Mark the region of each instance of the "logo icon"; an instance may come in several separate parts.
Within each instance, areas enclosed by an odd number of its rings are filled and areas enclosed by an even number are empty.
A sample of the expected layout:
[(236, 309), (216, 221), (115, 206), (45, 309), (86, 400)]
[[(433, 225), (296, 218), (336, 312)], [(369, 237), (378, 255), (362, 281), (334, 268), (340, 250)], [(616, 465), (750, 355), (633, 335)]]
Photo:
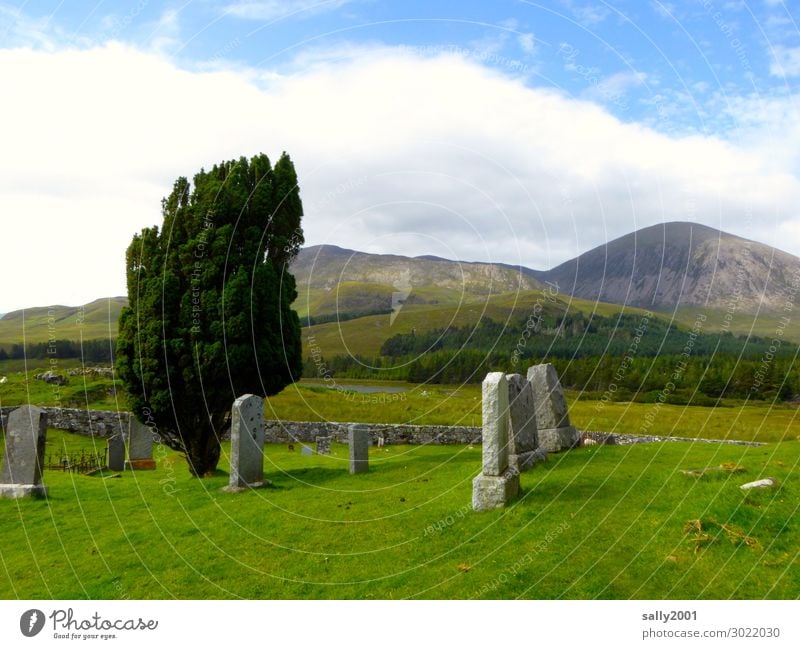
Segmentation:
[(22, 614), (20, 621), (20, 629), (23, 635), (27, 637), (33, 637), (40, 633), (44, 626), (45, 622), (45, 615), (41, 610), (35, 609), (30, 609)]

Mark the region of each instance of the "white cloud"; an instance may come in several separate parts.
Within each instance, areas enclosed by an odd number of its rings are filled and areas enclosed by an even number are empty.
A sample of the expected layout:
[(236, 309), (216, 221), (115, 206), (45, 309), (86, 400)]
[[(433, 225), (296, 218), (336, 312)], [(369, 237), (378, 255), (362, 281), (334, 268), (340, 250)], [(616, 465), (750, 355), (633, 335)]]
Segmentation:
[(224, 12), (230, 15), (249, 20), (272, 20), (292, 16), (302, 16), (306, 14), (335, 10), (353, 1), (351, 0), (248, 0), (231, 4), (225, 7)]
[(787, 47), (778, 45), (772, 48), (773, 60), (770, 66), (770, 72), (773, 76), (788, 77), (800, 76), (800, 47)]
[[(791, 157), (775, 160), (774, 150), (759, 146), (758, 123), (748, 130), (753, 138), (739, 146), (709, 137), (671, 138), (637, 124), (624, 124), (594, 103), (569, 99), (553, 91), (527, 88), (524, 83), (452, 52), (431, 56), (385, 48), (368, 55), (315, 66), (291, 76), (275, 76), (264, 89), (247, 74), (230, 71), (187, 72), (160, 56), (113, 44), (98, 49), (60, 51), (0, 50), (0, 86), (14, 101), (5, 103), (0, 131), (4, 154), (0, 159), (0, 212), (7, 219), (0, 273), (5, 279), (0, 311), (55, 302), (75, 304), (124, 291), (124, 251), (133, 233), (160, 220), (160, 200), (175, 179), (222, 160), (263, 151), (274, 158), (286, 149), (296, 162), (306, 209), (306, 241), (413, 255), (426, 254), (549, 267), (610, 238), (656, 222), (689, 218), (763, 240), (771, 240), (775, 227), (796, 228), (800, 190)], [(780, 150), (799, 150), (797, 128), (784, 136)], [(782, 114), (787, 123), (794, 114), (787, 103)]]

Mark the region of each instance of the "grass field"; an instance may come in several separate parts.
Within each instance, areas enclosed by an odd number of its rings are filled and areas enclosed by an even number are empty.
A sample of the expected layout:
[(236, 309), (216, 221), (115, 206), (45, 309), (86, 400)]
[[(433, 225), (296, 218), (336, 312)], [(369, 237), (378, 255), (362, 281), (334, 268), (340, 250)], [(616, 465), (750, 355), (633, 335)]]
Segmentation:
[[(558, 455), (522, 476), (523, 496), (504, 510), (477, 515), (470, 510), (471, 480), (480, 467), (480, 449), (461, 446), (371, 448), (370, 473), (351, 477), (346, 468), (347, 447), (334, 445), (332, 457), (304, 456), (281, 445), (267, 445), (264, 471), (274, 487), (236, 495), (218, 491), (227, 481), (225, 457), (218, 476), (201, 481), (190, 478), (182, 458), (157, 446), (158, 469), (109, 479), (46, 472), (51, 497), (46, 501), (0, 501), (0, 598), (145, 598), (483, 598), (724, 599), (795, 598), (800, 590), (800, 532), (796, 524), (800, 492), (793, 477), (800, 459), (800, 443), (788, 442), (759, 448), (668, 443), (618, 447), (587, 447)], [(744, 493), (737, 485), (766, 475), (779, 479), (779, 489)], [(49, 448), (86, 446), (92, 441), (51, 430)], [(696, 479), (680, 471), (722, 465), (743, 467), (743, 473), (718, 471)]]
[[(293, 421), (329, 421), (476, 426), (481, 426), (480, 386), (473, 384), (459, 386), (437, 385), (423, 386), (398, 382), (338, 380), (332, 389), (319, 382), (304, 381), (287, 387), (279, 394), (266, 400), (265, 414), (268, 418)], [(748, 440), (770, 442), (799, 439), (800, 435), (800, 412), (795, 404), (772, 404), (768, 402), (725, 400), (719, 408), (638, 403), (611, 402), (603, 403), (594, 399), (579, 399), (579, 394), (567, 391), (572, 423), (580, 429), (622, 433)], [(5, 375), (8, 383), (0, 385), (0, 405), (9, 406), (30, 403), (39, 405), (114, 410), (128, 408), (123, 393), (114, 394), (114, 383), (107, 379), (78, 376), (69, 377), (69, 383), (59, 389), (31, 377), (49, 367), (46, 363), (28, 369), (28, 380), (19, 361), (0, 361), (0, 376)], [(358, 394), (347, 389), (352, 384), (405, 388), (403, 393)], [(59, 371), (80, 365), (74, 361), (59, 361)]]

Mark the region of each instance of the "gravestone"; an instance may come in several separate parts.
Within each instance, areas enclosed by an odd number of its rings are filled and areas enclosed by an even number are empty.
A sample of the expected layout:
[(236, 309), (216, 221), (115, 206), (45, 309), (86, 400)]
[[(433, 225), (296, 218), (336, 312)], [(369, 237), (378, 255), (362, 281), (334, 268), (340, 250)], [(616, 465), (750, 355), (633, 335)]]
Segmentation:
[(0, 473), (0, 496), (13, 499), (27, 497), (46, 497), (47, 489), (42, 483), (47, 424), (47, 413), (38, 407), (26, 405), (16, 409), (8, 415), (5, 438), (5, 448), (2, 471)]
[(532, 387), (536, 405), (536, 416), (539, 444), (546, 452), (556, 452), (578, 446), (580, 439), (579, 433), (570, 423), (566, 399), (556, 371), (552, 364), (541, 364), (528, 368), (527, 377)]
[(129, 420), (128, 435), (128, 460), (125, 464), (125, 469), (140, 470), (151, 470), (157, 468), (153, 457), (153, 434), (150, 428), (138, 421), (134, 415), (131, 415)]
[(368, 471), (369, 442), (369, 427), (363, 424), (352, 424), (348, 426), (348, 436), (350, 467), (350, 474), (356, 474), (363, 473)]
[(235, 400), (232, 407), (230, 477), (229, 484), (224, 490), (234, 492), (252, 488), (256, 488), (264, 485), (263, 472), (263, 451), (265, 436), (263, 399), (255, 395), (248, 394), (240, 397)]
[(123, 435), (120, 432), (108, 438), (107, 447), (108, 445), (108, 460), (107, 458), (108, 469), (112, 471), (123, 471), (125, 468), (125, 443)]
[(313, 450), (309, 447), (310, 446), (302, 445), (301, 451), (301, 455), (306, 456), (312, 456), (313, 454)]
[(473, 481), (472, 507), (476, 511), (485, 511), (504, 506), (510, 500), (519, 494), (519, 471), (510, 468), (508, 463), (509, 455), (509, 391), (505, 375), (500, 372), (488, 373), (482, 384), (482, 413), (483, 417), (482, 440), (482, 472)]
[(332, 436), (317, 436), (315, 442), (316, 440), (316, 450), (317, 454), (322, 455), (330, 455), (331, 449)]
[(538, 445), (538, 431), (535, 413), (535, 401), (533, 391), (529, 382), (519, 374), (506, 375), (510, 415), (509, 420), (509, 466), (513, 469), (520, 472), (531, 468), (539, 457), (536, 453)]

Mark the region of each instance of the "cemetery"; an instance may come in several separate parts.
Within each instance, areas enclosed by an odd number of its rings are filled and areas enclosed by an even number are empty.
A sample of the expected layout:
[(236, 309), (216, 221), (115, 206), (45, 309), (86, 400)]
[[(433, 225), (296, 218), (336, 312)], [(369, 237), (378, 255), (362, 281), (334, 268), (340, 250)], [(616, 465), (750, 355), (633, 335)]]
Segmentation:
[[(3, 548), (19, 548), (0, 583), (0, 591), (10, 597), (22, 583), (30, 597), (349, 598), (588, 598), (725, 597), (734, 592), (744, 597), (781, 597), (796, 592), (797, 580), (790, 568), (795, 535), (786, 525), (794, 510), (788, 474), (798, 455), (795, 445), (765, 446), (757, 443), (667, 442), (669, 438), (580, 431), (572, 425), (567, 400), (552, 365), (537, 365), (523, 374), (488, 373), (481, 388), (482, 427), (269, 421), (264, 398), (243, 394), (231, 404), (230, 427), (219, 472), (201, 483), (187, 474), (177, 453), (165, 447), (151, 428), (120, 412), (120, 430), (95, 434), (49, 426), (47, 410), (24, 406), (5, 413), (0, 515), (17, 523), (3, 530)], [(26, 549), (24, 538), (38, 539), (37, 548), (54, 534), (69, 535), (71, 527), (60, 523), (82, 511), (78, 554), (55, 545), (46, 556), (70, 560), (76, 571), (55, 569), (44, 578), (33, 569), (43, 553)], [(64, 470), (50, 459), (60, 453), (70, 464), (87, 470)], [(236, 546), (236, 562), (223, 559)], [(740, 524), (719, 524), (733, 515)]]

